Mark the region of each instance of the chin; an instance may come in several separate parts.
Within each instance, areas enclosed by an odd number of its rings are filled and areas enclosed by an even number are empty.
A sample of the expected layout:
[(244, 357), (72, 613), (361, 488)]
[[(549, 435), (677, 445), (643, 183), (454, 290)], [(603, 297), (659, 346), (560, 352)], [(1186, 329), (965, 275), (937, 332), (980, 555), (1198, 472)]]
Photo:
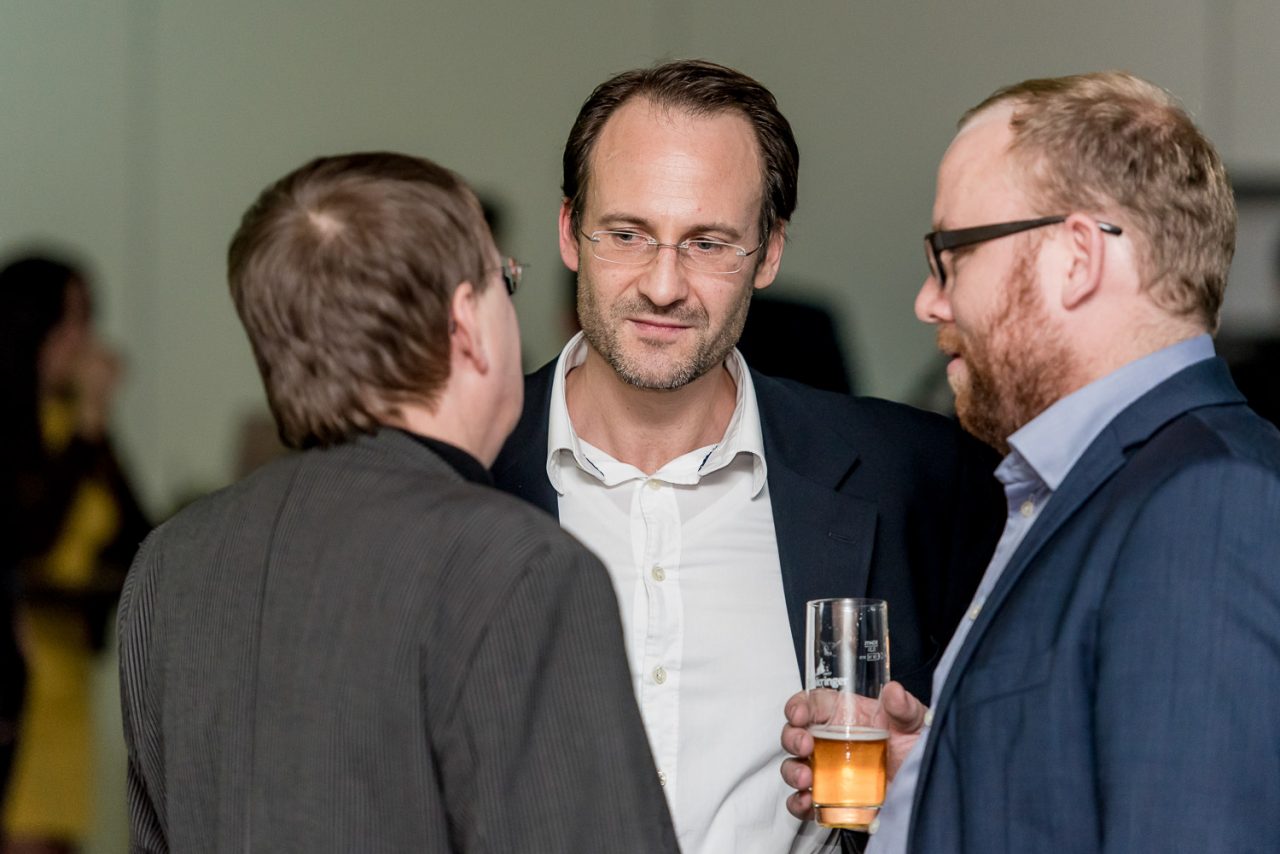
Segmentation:
[(615, 371), (621, 379), (634, 387), (651, 390), (672, 390), (680, 388), (697, 378), (694, 365), (689, 361), (680, 361), (660, 356), (656, 358), (651, 353), (648, 359), (631, 353), (613, 365)]
[(632, 386), (639, 389), (658, 391), (672, 391), (683, 387), (694, 379), (683, 372), (672, 371), (661, 373), (643, 371), (627, 370), (618, 372), (619, 377)]

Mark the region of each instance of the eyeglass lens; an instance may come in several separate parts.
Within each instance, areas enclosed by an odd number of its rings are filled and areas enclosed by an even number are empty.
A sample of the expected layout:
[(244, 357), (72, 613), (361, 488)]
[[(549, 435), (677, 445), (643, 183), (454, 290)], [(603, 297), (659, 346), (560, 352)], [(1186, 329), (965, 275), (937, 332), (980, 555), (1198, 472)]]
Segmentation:
[(626, 265), (644, 265), (653, 260), (663, 247), (675, 250), (682, 264), (690, 269), (702, 272), (726, 274), (735, 273), (742, 269), (745, 257), (749, 254), (743, 247), (709, 239), (701, 240), (695, 239), (676, 244), (662, 243), (637, 233), (618, 231), (598, 231), (584, 235), (592, 245), (592, 253), (597, 259), (611, 263)]

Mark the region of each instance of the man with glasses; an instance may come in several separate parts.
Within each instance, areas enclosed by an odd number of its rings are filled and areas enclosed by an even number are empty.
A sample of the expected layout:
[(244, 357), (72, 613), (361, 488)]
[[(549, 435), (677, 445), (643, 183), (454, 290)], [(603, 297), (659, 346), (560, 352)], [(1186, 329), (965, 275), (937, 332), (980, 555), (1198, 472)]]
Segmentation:
[[(889, 797), (868, 852), (1280, 851), (1280, 828), (1273, 814), (1280, 792), (1280, 434), (1247, 407), (1212, 345), (1234, 245), (1236, 215), (1230, 185), (1217, 153), (1168, 92), (1125, 73), (1026, 81), (1000, 90), (966, 114), (939, 168), (933, 232), (925, 238), (930, 272), (915, 302), (918, 318), (936, 326), (962, 425), (1006, 455), (997, 472), (1008, 499), (1006, 528), (975, 597), (935, 672), (931, 709), (895, 688), (885, 691), (893, 735)], [(813, 749), (803, 728), (822, 712), (796, 697), (782, 741), (800, 757)], [(792, 759), (783, 774), (799, 790), (809, 786), (808, 769)], [(792, 809), (807, 809), (808, 795), (793, 795)]]
[(628, 681), (615, 598), (603, 566), (541, 513), (493, 489), (486, 470), (518, 416), (521, 399), (519, 332), (511, 299), (521, 267), (498, 253), (474, 195), (458, 176), (428, 161), (392, 153), (321, 157), (268, 187), (244, 216), (227, 259), (232, 295), (253, 347), (282, 439), (299, 450), (185, 509), (147, 538), (131, 571), (119, 609), (122, 687), (133, 851), (474, 852), (676, 852), (676, 842)]
[(557, 515), (563, 525), (604, 559), (620, 602), (634, 687), (683, 850), (691, 854), (784, 854), (799, 825), (785, 812), (776, 724), (778, 708), (799, 686), (804, 602), (826, 596), (876, 596), (890, 601), (894, 673), (925, 694), (933, 661), (963, 611), (998, 533), (999, 513), (993, 458), (944, 418), (881, 401), (859, 400), (753, 374), (735, 348), (754, 291), (769, 286), (777, 273), (795, 200), (798, 152), (789, 126), (767, 89), (739, 72), (706, 62), (683, 61), (621, 74), (599, 86), (585, 102), (566, 143), (559, 234), (562, 260), (578, 275), (578, 310), (583, 333), (570, 341), (557, 360), (527, 379), (525, 415), (493, 468), (496, 482)]

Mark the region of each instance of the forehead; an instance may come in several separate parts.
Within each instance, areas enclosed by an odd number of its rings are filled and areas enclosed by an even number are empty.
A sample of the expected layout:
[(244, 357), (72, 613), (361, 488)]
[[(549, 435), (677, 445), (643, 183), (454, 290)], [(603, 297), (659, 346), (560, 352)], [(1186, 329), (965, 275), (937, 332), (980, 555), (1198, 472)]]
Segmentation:
[(959, 131), (948, 148), (939, 167), (934, 210), (935, 227), (950, 229), (984, 224), (1029, 214), (1023, 177), (1008, 149), (1013, 136), (1008, 126), (1013, 107), (994, 107), (975, 117)]
[(593, 216), (621, 214), (647, 219), (674, 216), (706, 217), (709, 221), (755, 219), (763, 197), (762, 156), (751, 125), (745, 117), (733, 111), (698, 116), (676, 107), (663, 107), (640, 97), (620, 106), (603, 127), (591, 154), (587, 208)]

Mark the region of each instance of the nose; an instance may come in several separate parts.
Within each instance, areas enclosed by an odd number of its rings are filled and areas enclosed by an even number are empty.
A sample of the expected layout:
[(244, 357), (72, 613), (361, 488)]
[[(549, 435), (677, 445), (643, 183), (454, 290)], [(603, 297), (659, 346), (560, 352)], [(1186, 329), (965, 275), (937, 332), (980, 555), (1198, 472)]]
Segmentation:
[(638, 287), (639, 292), (657, 306), (665, 306), (674, 304), (686, 298), (688, 291), (688, 284), (684, 267), (680, 260), (678, 251), (675, 246), (668, 244), (659, 244), (656, 256), (644, 271), (640, 279)]
[(936, 277), (931, 274), (925, 280), (915, 300), (914, 308), (917, 318), (924, 323), (934, 324), (953, 320), (948, 296), (940, 286)]

